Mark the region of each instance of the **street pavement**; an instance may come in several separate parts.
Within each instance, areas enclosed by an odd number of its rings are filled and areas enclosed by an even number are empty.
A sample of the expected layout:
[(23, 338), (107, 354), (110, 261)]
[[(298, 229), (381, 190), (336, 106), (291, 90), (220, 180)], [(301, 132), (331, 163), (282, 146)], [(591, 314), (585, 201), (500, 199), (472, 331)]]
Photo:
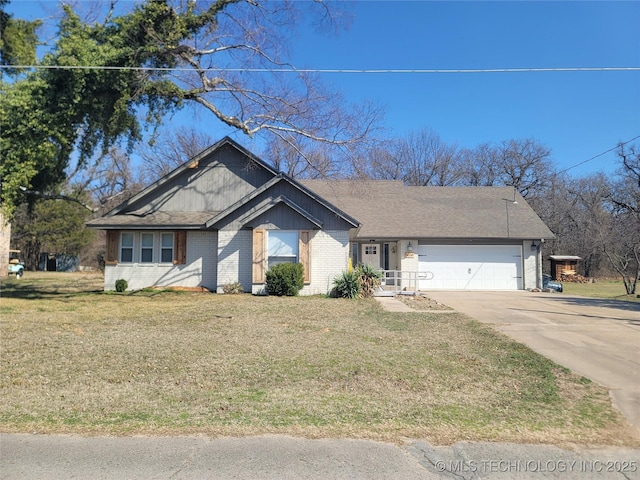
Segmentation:
[(369, 480), (476, 479), (640, 479), (640, 451), (622, 448), (566, 450), (553, 446), (473, 442), (464, 442), (445, 447), (435, 447), (421, 441), (398, 445), (370, 441), (325, 439), (313, 440), (281, 436), (263, 436), (239, 438), (168, 437), (88, 437), (53, 435), (4, 434), (0, 438), (0, 479), (13, 480), (39, 479), (46, 480), (76, 479), (107, 480), (144, 479), (232, 479), (236, 480), (275, 479), (365, 479)]

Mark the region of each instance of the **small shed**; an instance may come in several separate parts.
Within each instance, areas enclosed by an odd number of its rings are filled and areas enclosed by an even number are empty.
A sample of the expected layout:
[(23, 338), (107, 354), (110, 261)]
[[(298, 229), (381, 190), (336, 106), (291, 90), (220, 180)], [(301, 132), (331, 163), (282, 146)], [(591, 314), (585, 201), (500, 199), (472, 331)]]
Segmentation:
[(577, 275), (577, 264), (581, 257), (568, 255), (550, 255), (551, 265), (551, 275), (554, 280), (560, 280), (563, 275)]

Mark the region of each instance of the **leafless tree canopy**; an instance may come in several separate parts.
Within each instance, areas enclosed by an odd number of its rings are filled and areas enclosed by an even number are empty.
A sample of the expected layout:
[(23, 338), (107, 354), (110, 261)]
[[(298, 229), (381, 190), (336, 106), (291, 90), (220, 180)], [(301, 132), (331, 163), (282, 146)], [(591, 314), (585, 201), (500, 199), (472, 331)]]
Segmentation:
[(213, 144), (215, 140), (208, 135), (192, 127), (188, 128), (184, 127), (174, 130), (163, 131), (152, 144), (142, 145), (138, 152), (142, 160), (144, 175), (146, 183), (150, 183), (167, 174)]

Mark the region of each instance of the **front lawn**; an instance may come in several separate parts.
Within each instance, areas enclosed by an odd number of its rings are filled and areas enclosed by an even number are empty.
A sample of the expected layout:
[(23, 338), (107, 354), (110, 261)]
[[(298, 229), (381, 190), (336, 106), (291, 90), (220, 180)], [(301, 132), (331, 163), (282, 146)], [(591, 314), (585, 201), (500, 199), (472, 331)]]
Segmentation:
[(640, 445), (637, 435), (623, 425), (621, 415), (611, 407), (607, 390), (559, 366), (480, 323), (456, 313), (424, 312), (396, 314), (383, 311), (375, 300), (354, 301), (316, 297), (283, 298), (158, 291), (121, 294), (99, 292), (100, 278), (79, 274), (26, 274), (22, 280), (3, 280), (0, 307), (2, 342), (0, 377), (0, 430), (10, 432), (171, 435), (175, 434), (248, 435), (272, 433), (317, 437), (346, 437), (401, 441), (406, 438), (423, 438), (440, 445), (465, 440), (626, 445)]
[(591, 283), (583, 283), (563, 282), (564, 294), (578, 295), (597, 298), (622, 300), (625, 301), (640, 302), (640, 298), (636, 295), (627, 295), (623, 280), (598, 279)]

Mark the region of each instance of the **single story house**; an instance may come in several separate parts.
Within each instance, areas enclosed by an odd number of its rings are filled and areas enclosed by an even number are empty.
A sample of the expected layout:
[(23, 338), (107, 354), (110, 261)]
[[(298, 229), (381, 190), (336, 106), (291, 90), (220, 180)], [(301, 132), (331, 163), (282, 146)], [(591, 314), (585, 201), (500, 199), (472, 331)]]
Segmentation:
[(224, 138), (136, 195), (101, 217), (87, 223), (90, 228), (106, 230), (105, 289), (114, 290), (116, 280), (125, 278), (130, 289), (158, 286), (201, 287), (221, 293), (225, 285), (238, 282), (250, 293), (264, 292), (265, 274), (270, 265), (286, 261), (303, 263), (305, 273), (303, 294), (324, 294), (331, 290), (333, 279), (347, 268), (349, 258), (387, 270), (403, 272), (388, 281), (401, 289), (525, 289), (541, 286), (541, 263), (540, 243), (553, 235), (522, 197), (505, 187), (407, 187), (396, 181), (297, 181), (276, 170), (229, 138)]

